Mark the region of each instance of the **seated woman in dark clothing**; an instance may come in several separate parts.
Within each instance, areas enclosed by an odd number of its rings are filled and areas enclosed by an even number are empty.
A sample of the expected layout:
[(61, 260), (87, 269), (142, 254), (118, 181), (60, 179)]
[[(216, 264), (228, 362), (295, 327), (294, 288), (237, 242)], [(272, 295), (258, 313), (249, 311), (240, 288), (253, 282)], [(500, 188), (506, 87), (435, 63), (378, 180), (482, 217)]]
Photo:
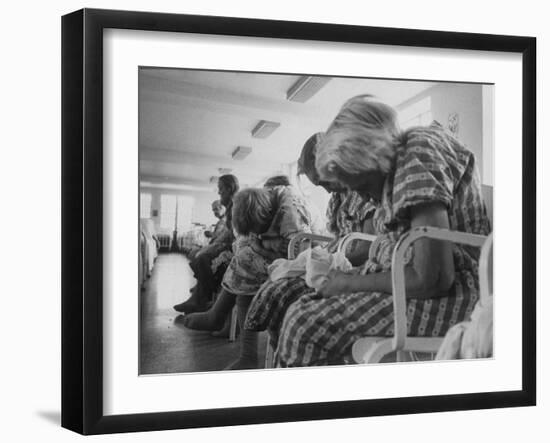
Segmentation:
[(257, 333), (243, 330), (242, 326), (252, 297), (267, 277), (267, 267), (275, 259), (285, 257), (290, 239), (299, 232), (310, 232), (308, 212), (290, 186), (278, 186), (264, 189), (251, 188), (241, 191), (235, 195), (233, 205), (233, 227), (237, 234), (237, 238), (234, 244), (234, 255), (223, 277), (221, 292), (212, 308), (206, 312), (191, 314), (184, 318), (184, 325), (192, 329), (205, 330), (216, 330), (221, 328), (225, 317), (236, 301), (238, 309), (238, 321), (241, 326), (240, 342), (241, 346), (240, 358), (227, 369), (245, 369), (258, 367), (257, 342)]
[[(321, 186), (331, 194), (327, 209), (327, 231), (336, 238), (327, 247), (330, 252), (335, 252), (339, 239), (352, 232), (370, 232), (372, 228), (371, 222), (375, 207), (372, 203), (355, 192), (347, 190), (341, 184), (321, 180), (315, 168), (316, 149), (322, 137), (320, 132), (310, 137), (305, 143), (298, 161), (298, 175), (304, 174), (314, 185)], [(260, 289), (251, 304), (245, 325), (246, 329), (258, 331), (268, 330), (272, 345), (276, 346), (281, 323), (288, 307), (300, 297), (314, 291), (307, 286), (303, 278), (284, 278), (274, 281), (268, 280)], [(361, 264), (365, 262), (368, 256), (368, 249), (363, 249), (364, 242), (357, 245), (345, 254), (352, 264)]]
[[(231, 257), (231, 249), (234, 239), (232, 223), (232, 198), (239, 189), (238, 178), (231, 174), (227, 174), (219, 177), (218, 182), (218, 193), (220, 197), (220, 202), (226, 209), (226, 228), (222, 234), (216, 237), (216, 241), (209, 245), (207, 249), (193, 259), (189, 264), (192, 269), (197, 280), (197, 284), (191, 291), (191, 297), (185, 302), (175, 305), (174, 309), (179, 312), (187, 313), (204, 311), (211, 300), (214, 292), (219, 286), (221, 278)], [(218, 259), (221, 255), (225, 256), (223, 260)]]
[[(370, 247), (369, 258), (359, 273), (330, 272), (323, 286), (317, 291), (301, 297), (288, 308), (281, 326), (277, 358), (281, 367), (323, 365), (342, 361), (358, 338), (366, 336), (392, 336), (394, 332), (392, 294), (391, 258), (395, 244), (402, 234), (414, 227), (427, 226), (485, 235), (491, 230), (481, 192), (481, 186), (474, 155), (437, 123), (424, 127), (415, 127), (403, 132), (398, 128), (396, 110), (367, 96), (358, 96), (347, 101), (330, 126), (317, 151), (316, 166), (322, 180), (338, 182), (377, 202), (373, 222), (377, 239)], [(469, 316), (479, 296), (478, 269), (479, 250), (472, 247), (424, 238), (412, 244), (406, 261), (407, 321), (408, 334), (412, 336), (443, 336), (450, 326)]]

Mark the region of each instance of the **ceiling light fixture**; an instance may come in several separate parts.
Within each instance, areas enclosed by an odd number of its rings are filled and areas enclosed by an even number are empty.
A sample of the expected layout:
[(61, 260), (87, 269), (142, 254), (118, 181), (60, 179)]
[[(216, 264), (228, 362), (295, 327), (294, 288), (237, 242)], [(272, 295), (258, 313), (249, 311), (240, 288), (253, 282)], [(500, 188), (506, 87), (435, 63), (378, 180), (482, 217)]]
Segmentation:
[(310, 99), (314, 95), (331, 80), (331, 77), (307, 76), (302, 76), (287, 90), (287, 100), (297, 102), (303, 103)]
[(254, 128), (251, 132), (252, 137), (264, 139), (271, 135), (281, 124), (277, 122), (268, 121), (264, 120), (260, 120), (258, 124)]
[(231, 157), (235, 160), (242, 160), (246, 157), (251, 153), (252, 149), (251, 147), (238, 146), (233, 152)]
[(208, 192), (212, 192), (212, 188), (202, 186), (181, 184), (169, 183), (140, 182), (140, 187), (143, 188), (166, 189), (170, 190), (191, 191)]

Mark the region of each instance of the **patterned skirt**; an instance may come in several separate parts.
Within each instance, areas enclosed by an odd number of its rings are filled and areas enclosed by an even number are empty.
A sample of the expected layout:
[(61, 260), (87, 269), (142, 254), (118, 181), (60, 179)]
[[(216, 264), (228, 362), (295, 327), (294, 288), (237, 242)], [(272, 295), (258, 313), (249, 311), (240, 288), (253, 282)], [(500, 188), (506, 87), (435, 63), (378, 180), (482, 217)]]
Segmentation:
[[(359, 293), (322, 297), (316, 294), (313, 289), (307, 287), (302, 279), (284, 279), (264, 284), (253, 300), (245, 324), (245, 328), (255, 330), (269, 329), (271, 338), (277, 343), (276, 356), (278, 367), (318, 366), (343, 362), (348, 355), (355, 340), (365, 336), (392, 336), (394, 332), (393, 315), (393, 302), (391, 294), (375, 292), (369, 293)], [(451, 326), (469, 317), (478, 298), (478, 289), (473, 276), (468, 273), (461, 273), (455, 277), (455, 283), (450, 296), (434, 299), (410, 299), (407, 306), (407, 322), (408, 336), (443, 336)]]
[(264, 283), (257, 293), (250, 304), (244, 327), (246, 329), (256, 331), (268, 330), (272, 345), (276, 346), (279, 332), (284, 317), (290, 305), (296, 301), (303, 295), (313, 293), (314, 289), (308, 287), (302, 278), (286, 278), (273, 281), (269, 280)]
[(230, 261), (222, 281), (222, 287), (234, 295), (248, 295), (253, 296), (267, 279), (268, 275), (267, 268), (272, 262), (274, 258), (269, 255), (261, 253), (262, 249), (258, 245), (258, 240), (253, 237), (244, 237), (237, 240), (234, 247), (234, 253)]

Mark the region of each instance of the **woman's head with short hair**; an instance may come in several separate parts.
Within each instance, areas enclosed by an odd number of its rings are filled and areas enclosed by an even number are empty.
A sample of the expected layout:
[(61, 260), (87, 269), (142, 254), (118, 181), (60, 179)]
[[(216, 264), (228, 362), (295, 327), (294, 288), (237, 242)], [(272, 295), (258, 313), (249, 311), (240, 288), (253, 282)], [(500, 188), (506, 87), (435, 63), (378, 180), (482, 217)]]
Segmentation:
[(392, 107), (376, 100), (371, 95), (361, 95), (352, 98), (345, 103), (329, 127), (318, 148), (316, 158), (316, 167), (322, 180), (336, 180), (344, 184), (352, 189), (356, 189), (358, 180), (363, 183), (368, 176), (386, 176), (392, 168), (395, 155), (395, 150), (400, 134), (396, 111)]
[(329, 192), (338, 192), (343, 190), (343, 188), (335, 183), (321, 180), (315, 164), (316, 162), (316, 152), (324, 134), (320, 132), (312, 135), (305, 143), (303, 147), (297, 163), (297, 176), (306, 175), (310, 182), (316, 186), (321, 186)]
[(318, 185), (320, 178), (315, 166), (316, 153), (317, 147), (321, 139), (323, 134), (319, 132), (314, 134), (310, 137), (307, 140), (303, 146), (300, 156), (297, 163), (297, 175), (306, 175), (311, 182), (315, 185)]
[(231, 201), (234, 195), (239, 189), (239, 182), (236, 176), (230, 174), (221, 175), (218, 179), (218, 194), (220, 197), (220, 201), (223, 205), (227, 207)]
[(264, 183), (264, 188), (270, 188), (278, 186), (290, 186), (290, 181), (288, 176), (284, 175), (279, 175), (271, 177)]
[(233, 198), (232, 223), (236, 232), (241, 235), (247, 235), (251, 233), (262, 234), (268, 229), (272, 221), (274, 211), (271, 193), (267, 189), (257, 188), (247, 188), (237, 193)]

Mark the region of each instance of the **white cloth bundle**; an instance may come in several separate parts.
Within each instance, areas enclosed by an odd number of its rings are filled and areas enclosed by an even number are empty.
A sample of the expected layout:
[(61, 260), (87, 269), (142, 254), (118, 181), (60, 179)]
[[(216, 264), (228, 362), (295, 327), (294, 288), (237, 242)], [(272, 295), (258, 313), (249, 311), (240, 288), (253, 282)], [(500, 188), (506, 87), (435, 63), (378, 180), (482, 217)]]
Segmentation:
[(342, 252), (330, 253), (324, 248), (318, 246), (313, 248), (309, 248), (298, 255), (295, 260), (279, 259), (275, 260), (268, 268), (271, 281), (275, 281), (279, 279), (297, 277), (303, 278), (308, 286), (313, 288), (318, 289), (322, 286), (327, 275), (332, 270), (348, 271), (353, 267)]
[(492, 357), (493, 351), (493, 297), (488, 297), (482, 304), (479, 300), (472, 313), (470, 321), (461, 322), (449, 329), (436, 356), (436, 360), (462, 359), (485, 358)]

